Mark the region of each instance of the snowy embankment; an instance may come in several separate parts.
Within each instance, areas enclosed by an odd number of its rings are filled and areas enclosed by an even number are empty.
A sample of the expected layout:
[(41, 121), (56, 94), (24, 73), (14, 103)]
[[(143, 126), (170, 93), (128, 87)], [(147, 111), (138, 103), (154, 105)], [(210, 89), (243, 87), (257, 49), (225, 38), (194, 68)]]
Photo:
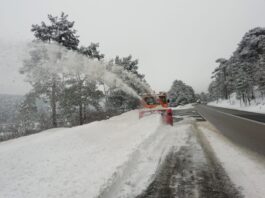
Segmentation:
[(105, 121), (95, 122), (82, 126), (66, 129), (54, 129), (45, 131), (41, 133), (20, 138), (4, 142), (0, 144), (0, 197), (25, 197), (29, 198), (44, 197), (96, 197), (101, 194), (116, 181), (121, 171), (129, 162), (141, 144), (151, 138), (157, 131), (160, 124), (160, 119), (159, 115), (152, 115), (139, 120), (137, 111), (132, 111)]
[(264, 183), (265, 181), (265, 160), (263, 156), (259, 156), (238, 146), (234, 144), (220, 133), (215, 130), (212, 126), (206, 123), (200, 123), (199, 126), (200, 131), (202, 132), (207, 139), (213, 149), (216, 156), (219, 160), (227, 173), (234, 184), (242, 190), (242, 194), (246, 197), (264, 198), (265, 193)]
[(237, 99), (235, 94), (231, 94), (230, 99), (226, 100), (220, 100), (207, 103), (209, 104), (207, 105), (221, 107), (225, 108), (234, 109), (245, 111), (260, 113), (265, 113), (265, 99), (262, 99), (262, 97), (258, 96), (256, 99), (251, 101), (250, 104), (245, 104), (241, 101)]

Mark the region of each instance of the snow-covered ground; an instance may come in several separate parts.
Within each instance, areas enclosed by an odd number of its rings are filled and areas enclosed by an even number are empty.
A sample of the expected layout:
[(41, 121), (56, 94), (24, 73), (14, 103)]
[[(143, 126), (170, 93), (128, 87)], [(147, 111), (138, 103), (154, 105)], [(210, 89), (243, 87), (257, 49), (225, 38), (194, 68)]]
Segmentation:
[(207, 139), (214, 151), (216, 156), (220, 161), (225, 170), (234, 184), (241, 189), (244, 196), (248, 198), (253, 198), (251, 197), (260, 198), (264, 198), (265, 192), (265, 160), (264, 158), (241, 148), (237, 146), (232, 143), (218, 132), (210, 125), (206, 123), (199, 124), (199, 128)]
[(179, 150), (182, 146), (186, 145), (186, 141), (188, 138), (188, 133), (191, 129), (191, 124), (183, 122), (185, 123), (172, 127), (170, 126), (160, 126), (156, 132), (152, 136), (142, 143), (137, 150), (133, 153), (131, 161), (127, 164), (121, 172), (120, 170), (119, 178), (117, 178), (115, 182), (111, 183), (113, 184), (101, 194), (101, 197), (108, 198), (125, 198), (134, 198), (146, 189), (153, 180), (156, 175), (156, 170), (160, 167), (168, 153), (172, 150)]
[(108, 185), (115, 176), (120, 167), (129, 160), (130, 156), (144, 140), (148, 139), (157, 129), (160, 125), (159, 116), (155, 115), (143, 118), (139, 121), (137, 111), (132, 111), (105, 121), (91, 123), (86, 125), (68, 129), (55, 129), (46, 131), (41, 133), (4, 142), (0, 144), (0, 189), (0, 197), (25, 197), (29, 198), (44, 197), (94, 197), (98, 195), (100, 191)]
[(254, 112), (261, 113), (265, 113), (265, 98), (263, 99), (259, 96), (254, 100), (252, 100), (250, 105), (246, 105), (242, 102), (239, 101), (241, 100), (236, 99), (236, 95), (235, 94), (231, 94), (230, 99), (226, 100), (220, 100), (212, 102), (209, 102), (208, 105), (214, 106), (227, 108), (240, 110)]
[[(33, 198), (60, 197), (68, 198), (77, 197), (99, 197), (104, 198), (135, 197), (145, 191), (149, 185), (157, 175), (158, 170), (166, 157), (173, 150), (175, 154), (182, 149), (187, 148), (187, 143), (193, 133), (195, 120), (191, 118), (186, 118), (182, 121), (174, 123), (173, 127), (161, 124), (159, 115), (151, 115), (138, 120), (138, 111), (132, 111), (104, 121), (96, 122), (72, 128), (61, 128), (48, 130), (41, 133), (15, 139), (0, 143), (0, 198), (21, 197)], [(212, 147), (216, 156), (222, 164), (234, 184), (242, 189), (244, 196), (262, 198), (265, 193), (264, 183), (265, 179), (265, 160), (248, 154), (243, 150), (234, 145), (206, 122), (198, 123), (200, 129)], [(198, 144), (196, 140), (192, 145)], [(194, 155), (198, 157), (196, 151)]]
[(180, 146), (184, 144), (186, 137), (185, 130), (188, 130), (188, 125), (182, 125), (174, 127), (161, 125), (159, 115), (151, 115), (138, 120), (138, 111), (132, 111), (105, 121), (95, 122), (82, 126), (66, 129), (65, 128), (48, 130), (41, 133), (15, 139), (0, 143), (0, 198), (21, 197), (33, 198), (40, 197), (92, 197), (117, 197), (132, 196), (138, 194), (148, 185), (157, 167), (170, 148), (174, 145)]

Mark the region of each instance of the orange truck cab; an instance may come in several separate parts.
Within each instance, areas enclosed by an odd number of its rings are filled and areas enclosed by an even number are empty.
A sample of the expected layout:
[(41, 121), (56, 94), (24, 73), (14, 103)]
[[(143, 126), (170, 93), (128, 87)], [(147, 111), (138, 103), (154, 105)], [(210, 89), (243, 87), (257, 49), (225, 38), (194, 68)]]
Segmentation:
[(139, 113), (139, 118), (141, 118), (146, 115), (154, 113), (158, 113), (161, 114), (163, 122), (170, 125), (173, 125), (172, 109), (169, 109), (168, 107), (168, 103), (166, 95), (166, 93), (164, 93), (160, 92), (160, 93), (155, 95), (149, 94), (144, 95), (142, 96), (142, 100), (141, 102), (144, 109), (140, 110)]

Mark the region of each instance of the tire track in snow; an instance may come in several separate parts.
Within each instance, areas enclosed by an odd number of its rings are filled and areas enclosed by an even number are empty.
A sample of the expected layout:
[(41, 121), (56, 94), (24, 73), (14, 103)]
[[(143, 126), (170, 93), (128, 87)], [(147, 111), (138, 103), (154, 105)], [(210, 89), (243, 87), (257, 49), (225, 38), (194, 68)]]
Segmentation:
[(195, 197), (210, 198), (238, 198), (242, 197), (241, 193), (234, 186), (219, 163), (212, 154), (211, 150), (208, 144), (204, 141), (203, 137), (198, 134), (194, 127), (189, 127), (192, 130), (186, 131), (189, 135), (186, 144), (179, 149), (172, 150), (167, 156), (163, 164), (159, 167), (157, 175), (155, 178), (145, 191), (136, 198), (168, 198), (172, 197), (191, 198)]
[(174, 150), (180, 149), (180, 147), (184, 145), (188, 137), (186, 131), (189, 125), (179, 125), (174, 127), (168, 126), (162, 126), (144, 142), (141, 145), (131, 156), (128, 162), (122, 166), (116, 174), (112, 184), (102, 191), (102, 192), (98, 197), (102, 198), (135, 197), (147, 188), (147, 187), (153, 180), (156, 176), (156, 170), (158, 170), (167, 155), (172, 149), (173, 145), (178, 145), (174, 147)]

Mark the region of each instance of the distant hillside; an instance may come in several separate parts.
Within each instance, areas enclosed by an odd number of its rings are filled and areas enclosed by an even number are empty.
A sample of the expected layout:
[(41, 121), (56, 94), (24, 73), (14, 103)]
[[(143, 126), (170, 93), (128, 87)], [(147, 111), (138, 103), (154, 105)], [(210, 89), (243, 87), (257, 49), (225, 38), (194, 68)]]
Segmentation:
[(16, 115), (19, 104), (23, 101), (24, 96), (20, 95), (14, 95), (4, 94), (0, 94), (0, 124), (5, 123), (11, 123), (15, 121), (15, 115)]

